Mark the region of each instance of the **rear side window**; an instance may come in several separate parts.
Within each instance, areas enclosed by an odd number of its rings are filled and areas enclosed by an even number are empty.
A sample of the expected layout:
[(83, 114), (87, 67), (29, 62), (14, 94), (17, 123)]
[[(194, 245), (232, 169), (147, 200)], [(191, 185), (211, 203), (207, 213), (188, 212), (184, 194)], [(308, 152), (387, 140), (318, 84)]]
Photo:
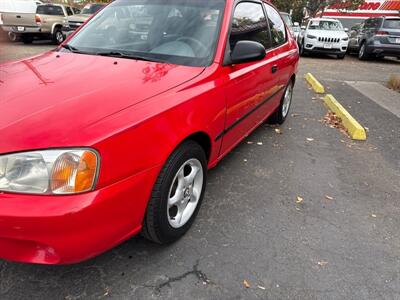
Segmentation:
[(42, 5), (37, 7), (37, 14), (48, 15), (60, 16), (64, 16), (64, 13), (61, 7), (60, 6)]
[(274, 8), (267, 4), (264, 4), (267, 12), (269, 25), (271, 33), (272, 45), (273, 47), (277, 47), (285, 43), (286, 41), (286, 28), (282, 19), (280, 15)]
[(384, 21), (383, 28), (392, 29), (400, 29), (400, 19), (387, 19)]
[(373, 18), (375, 19), (370, 19), (365, 22), (365, 28), (368, 29), (376, 29), (380, 27), (381, 25), (381, 19), (377, 18)]
[(232, 50), (237, 42), (243, 40), (249, 40), (258, 42), (262, 44), (266, 49), (270, 48), (270, 42), (268, 30), (268, 26), (264, 12), (261, 4), (248, 2), (241, 2), (236, 6), (234, 14), (232, 23), (232, 27), (230, 39), (230, 45)]

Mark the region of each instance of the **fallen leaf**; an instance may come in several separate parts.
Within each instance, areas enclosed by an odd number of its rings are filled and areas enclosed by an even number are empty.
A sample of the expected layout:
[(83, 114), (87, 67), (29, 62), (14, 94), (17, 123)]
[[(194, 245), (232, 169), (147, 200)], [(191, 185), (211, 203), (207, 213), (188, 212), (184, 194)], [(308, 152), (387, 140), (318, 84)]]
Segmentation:
[(258, 288), (262, 290), (266, 290), (266, 288), (262, 286), (259, 286), (258, 284)]
[(262, 142), (258, 142), (257, 145), (263, 145), (263, 143)]
[(334, 198), (330, 196), (326, 195), (325, 198), (329, 200), (333, 200)]
[(243, 284), (245, 288), (250, 288), (250, 285), (247, 280), (245, 280), (244, 279)]
[(278, 134), (282, 134), (282, 130), (279, 128), (275, 128), (275, 132)]
[(312, 138), (307, 138), (307, 141), (311, 142), (315, 140)]
[(245, 159), (242, 161), (246, 162), (249, 160)]
[(297, 197), (296, 203), (299, 204), (301, 204), (304, 200), (302, 197), (298, 196)]
[(290, 115), (292, 116), (290, 117), (296, 117), (300, 115), (296, 113), (294, 113)]
[(247, 144), (253, 144), (253, 142), (252, 141), (248, 141)]
[(328, 262), (326, 261), (319, 261), (318, 264), (320, 266), (324, 266), (328, 264)]
[(376, 218), (378, 216), (375, 214), (371, 214), (371, 217)]

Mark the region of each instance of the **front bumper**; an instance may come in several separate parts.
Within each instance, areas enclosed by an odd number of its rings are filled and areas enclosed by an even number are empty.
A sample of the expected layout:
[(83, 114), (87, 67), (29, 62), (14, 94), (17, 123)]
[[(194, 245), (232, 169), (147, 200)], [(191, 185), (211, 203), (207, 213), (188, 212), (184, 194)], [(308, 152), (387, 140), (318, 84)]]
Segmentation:
[(64, 36), (64, 38), (66, 38), (73, 33), (76, 29), (72, 29), (71, 27), (67, 27), (63, 26), (62, 28), (62, 32)]
[(342, 41), (338, 43), (331, 43), (321, 42), (314, 39), (306, 39), (304, 43), (304, 49), (308, 52), (326, 54), (331, 54), (335, 55), (340, 54), (345, 54), (347, 51), (348, 45), (348, 41)]
[(12, 261), (42, 264), (63, 264), (76, 263), (93, 257), (109, 249), (136, 234), (140, 232), (144, 215), (152, 188), (160, 168), (156, 167), (102, 189), (84, 194), (64, 196), (49, 196), (0, 193), (0, 258)]

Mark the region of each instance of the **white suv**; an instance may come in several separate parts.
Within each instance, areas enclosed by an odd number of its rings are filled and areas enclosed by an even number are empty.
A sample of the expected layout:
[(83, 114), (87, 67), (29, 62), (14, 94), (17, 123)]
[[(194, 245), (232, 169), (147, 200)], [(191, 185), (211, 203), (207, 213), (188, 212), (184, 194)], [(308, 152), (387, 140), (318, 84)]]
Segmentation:
[(302, 27), (302, 31), (298, 39), (300, 54), (302, 56), (308, 53), (323, 53), (333, 55), (337, 55), (338, 58), (343, 59), (346, 54), (349, 42), (349, 37), (347, 33), (348, 29), (344, 29), (340, 21), (333, 19), (314, 18), (309, 21), (307, 27)]

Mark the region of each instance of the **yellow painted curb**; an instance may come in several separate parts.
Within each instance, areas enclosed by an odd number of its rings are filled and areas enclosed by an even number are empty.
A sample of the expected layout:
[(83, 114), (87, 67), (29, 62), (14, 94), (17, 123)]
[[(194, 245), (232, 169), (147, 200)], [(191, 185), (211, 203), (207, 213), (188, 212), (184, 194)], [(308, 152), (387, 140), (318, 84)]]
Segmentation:
[(314, 91), (319, 94), (323, 94), (325, 93), (325, 89), (323, 85), (310, 73), (307, 73), (305, 76), (306, 81), (310, 84)]
[(350, 136), (354, 140), (366, 140), (367, 137), (365, 129), (353, 118), (350, 114), (332, 95), (329, 94), (324, 97), (324, 101), (328, 108), (338, 116), (342, 121), (343, 126), (346, 128)]

